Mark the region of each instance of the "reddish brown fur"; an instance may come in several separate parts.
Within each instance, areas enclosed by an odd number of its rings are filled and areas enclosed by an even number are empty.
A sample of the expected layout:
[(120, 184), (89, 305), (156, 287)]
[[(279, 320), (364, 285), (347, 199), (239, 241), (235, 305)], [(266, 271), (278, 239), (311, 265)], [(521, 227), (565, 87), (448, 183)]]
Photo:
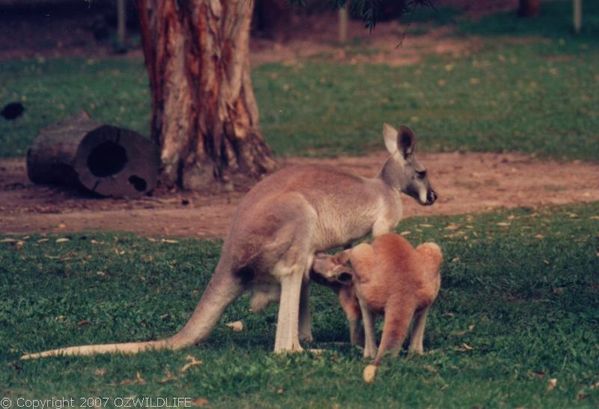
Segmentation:
[(364, 301), (371, 312), (386, 314), (381, 342), (373, 364), (378, 365), (387, 350), (396, 355), (407, 335), (411, 321), (416, 318), (410, 348), (411, 352), (422, 353), (422, 339), (427, 311), (436, 298), (440, 287), (440, 274), (439, 270), (442, 259), (442, 255), (437, 245), (429, 243), (413, 248), (407, 240), (399, 235), (390, 233), (377, 237), (371, 245), (361, 244), (350, 251), (350, 261), (355, 273), (354, 283), (359, 298)]
[[(367, 307), (367, 311), (362, 310), (363, 313), (385, 313), (385, 319), (381, 343), (373, 363), (378, 366), (384, 354), (389, 351), (396, 354), (399, 350), (408, 332), (410, 323), (415, 320), (410, 347), (411, 352), (422, 353), (422, 341), (426, 317), (429, 308), (436, 298), (440, 287), (440, 266), (443, 254), (435, 243), (426, 243), (415, 248), (402, 236), (389, 233), (375, 238), (372, 245), (363, 243), (343, 253), (349, 255), (349, 260), (354, 273), (353, 286), (358, 297)], [(328, 280), (335, 279), (335, 273), (314, 268), (318, 273), (322, 273)], [(338, 255), (332, 256), (331, 260), (337, 263), (341, 261)], [(365, 355), (370, 355), (374, 352), (365, 350)], [(351, 286), (346, 286), (346, 297)], [(365, 328), (367, 338), (369, 329)], [(352, 304), (345, 299), (346, 305)]]

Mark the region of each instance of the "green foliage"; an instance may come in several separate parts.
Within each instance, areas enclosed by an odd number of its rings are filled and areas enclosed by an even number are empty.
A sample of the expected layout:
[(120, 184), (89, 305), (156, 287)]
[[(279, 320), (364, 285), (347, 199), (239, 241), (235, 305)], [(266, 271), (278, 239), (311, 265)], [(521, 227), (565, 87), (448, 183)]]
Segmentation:
[(422, 23), (437, 25), (447, 25), (456, 23), (456, 18), (460, 15), (459, 10), (452, 7), (438, 5), (438, 7), (434, 6), (430, 7), (423, 7), (415, 8), (401, 17), (401, 23), (405, 24)]
[(463, 18), (459, 20), (458, 26), (461, 32), (466, 35), (501, 36), (540, 36), (550, 38), (563, 38), (569, 41), (573, 39), (597, 42), (599, 38), (599, 2), (593, 1), (583, 1), (583, 22), (580, 34), (574, 34), (572, 19), (572, 0), (559, 0), (541, 2), (539, 15), (532, 18), (521, 18), (516, 15), (516, 11), (489, 15), (477, 20)]
[[(328, 0), (332, 8), (340, 8), (349, 5), (352, 15), (361, 18), (367, 28), (371, 30), (375, 27), (376, 23), (381, 20), (389, 17), (385, 15), (386, 9), (390, 8), (397, 14), (393, 17), (398, 17), (417, 10), (420, 8), (434, 8), (436, 0), (354, 0), (350, 2), (346, 0)], [(307, 5), (307, 0), (288, 0), (290, 4), (303, 7)]]
[[(599, 359), (599, 316), (597, 239), (599, 203), (537, 210), (517, 209), (478, 215), (417, 218), (404, 221), (400, 228), (413, 243), (434, 239), (445, 251), (442, 290), (429, 319), (425, 341), (426, 354), (421, 357), (402, 357), (385, 361), (374, 385), (364, 385), (360, 376), (365, 363), (357, 349), (349, 348), (345, 319), (331, 291), (314, 285), (311, 299), (316, 343), (306, 347), (326, 348), (324, 355), (301, 354), (275, 357), (272, 353), (276, 316), (276, 306), (261, 315), (250, 315), (246, 296), (231, 306), (207, 343), (179, 352), (147, 353), (132, 357), (110, 356), (61, 358), (19, 362), (19, 354), (53, 347), (95, 342), (142, 340), (170, 335), (187, 320), (217, 262), (220, 243), (185, 239), (175, 243), (155, 241), (124, 234), (69, 234), (69, 241), (56, 243), (57, 236), (9, 236), (24, 243), (19, 244), (0, 239), (0, 350), (0, 384), (9, 399), (94, 396), (183, 397), (208, 399), (210, 407), (379, 407), (467, 407), (594, 408), (599, 404), (596, 364)], [(243, 319), (248, 329), (241, 333), (230, 332), (221, 322)], [(181, 373), (190, 353), (203, 363)], [(555, 390), (546, 388), (550, 378), (558, 379)]]

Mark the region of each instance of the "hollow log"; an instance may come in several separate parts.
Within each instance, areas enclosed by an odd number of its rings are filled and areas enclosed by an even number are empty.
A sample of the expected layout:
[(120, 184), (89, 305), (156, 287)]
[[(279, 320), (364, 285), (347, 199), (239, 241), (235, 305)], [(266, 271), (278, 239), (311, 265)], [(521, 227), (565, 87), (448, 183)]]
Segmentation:
[(40, 184), (57, 184), (81, 187), (102, 196), (119, 197), (137, 197), (152, 191), (155, 187), (159, 168), (159, 154), (157, 146), (150, 140), (133, 131), (109, 125), (100, 124), (90, 118), (87, 113), (84, 112), (42, 130), (27, 152), (27, 170), (29, 178), (32, 182)]

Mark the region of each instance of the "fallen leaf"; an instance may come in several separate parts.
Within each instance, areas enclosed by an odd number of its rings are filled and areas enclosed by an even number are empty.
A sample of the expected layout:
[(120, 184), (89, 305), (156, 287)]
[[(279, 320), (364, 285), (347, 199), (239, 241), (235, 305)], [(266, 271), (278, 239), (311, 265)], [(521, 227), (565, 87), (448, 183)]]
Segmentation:
[(169, 370), (166, 370), (165, 376), (159, 381), (160, 384), (164, 384), (172, 381), (177, 379), (175, 375)]
[(194, 406), (198, 406), (199, 407), (207, 405), (210, 402), (205, 398), (197, 398), (193, 400), (192, 403)]
[(22, 249), (25, 243), (24, 241), (17, 241), (15, 244), (15, 248), (18, 250)]
[(65, 223), (61, 223), (59, 224), (58, 224), (57, 228), (60, 229), (65, 229), (67, 227)]
[(242, 321), (233, 321), (235, 322), (231, 322), (224, 324), (235, 332), (242, 332), (244, 329), (244, 325)]
[(161, 242), (171, 244), (177, 244), (178, 242), (177, 240), (167, 239), (162, 239)]
[(135, 379), (126, 379), (122, 381), (121, 380), (121, 385), (130, 385), (134, 384), (139, 385), (144, 385), (146, 382), (142, 377), (140, 372), (138, 371), (137, 370), (135, 377)]
[(0, 239), (0, 243), (16, 243), (17, 241), (16, 239), (10, 238), (6, 238), (1, 240)]
[(194, 366), (202, 365), (202, 361), (197, 359), (193, 356), (191, 355), (187, 355), (186, 358), (187, 363), (180, 369), (180, 372), (183, 373), (187, 371), (189, 369)]
[(91, 321), (87, 320), (82, 320), (80, 321), (76, 324), (80, 327), (91, 324)]
[(552, 378), (548, 380), (547, 385), (547, 391), (551, 391), (555, 389), (557, 385), (557, 378)]
[(496, 223), (497, 225), (498, 226), (505, 227), (510, 226), (510, 223), (506, 222), (500, 222)]
[(400, 234), (400, 235), (405, 236), (410, 235), (411, 233), (411, 231), (402, 231)]
[(70, 239), (66, 238), (59, 238), (54, 242), (58, 243), (62, 243), (70, 241)]
[(44, 243), (50, 240), (47, 238), (43, 238), (41, 239), (40, 239), (36, 242), (39, 243)]
[(463, 343), (458, 349), (459, 351), (464, 352), (472, 351), (474, 348), (468, 344), (467, 343)]
[(104, 368), (97, 368), (94, 372), (95, 376), (100, 377), (104, 376), (107, 372), (108, 371)]

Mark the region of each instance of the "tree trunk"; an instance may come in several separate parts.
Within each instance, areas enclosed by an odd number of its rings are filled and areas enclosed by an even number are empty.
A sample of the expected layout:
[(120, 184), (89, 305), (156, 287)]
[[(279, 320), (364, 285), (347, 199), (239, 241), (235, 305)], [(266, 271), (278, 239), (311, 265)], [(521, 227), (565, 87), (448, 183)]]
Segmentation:
[(538, 15), (540, 7), (540, 0), (519, 0), (518, 15), (522, 17), (533, 17)]
[(145, 59), (148, 72), (152, 97), (152, 115), (151, 132), (161, 149), (161, 180), (169, 187), (177, 186), (191, 190), (211, 190), (216, 186), (231, 188), (235, 184), (244, 184), (274, 169), (275, 165), (272, 155), (258, 128), (258, 111), (250, 76), (249, 37), (253, 0), (137, 0)]

